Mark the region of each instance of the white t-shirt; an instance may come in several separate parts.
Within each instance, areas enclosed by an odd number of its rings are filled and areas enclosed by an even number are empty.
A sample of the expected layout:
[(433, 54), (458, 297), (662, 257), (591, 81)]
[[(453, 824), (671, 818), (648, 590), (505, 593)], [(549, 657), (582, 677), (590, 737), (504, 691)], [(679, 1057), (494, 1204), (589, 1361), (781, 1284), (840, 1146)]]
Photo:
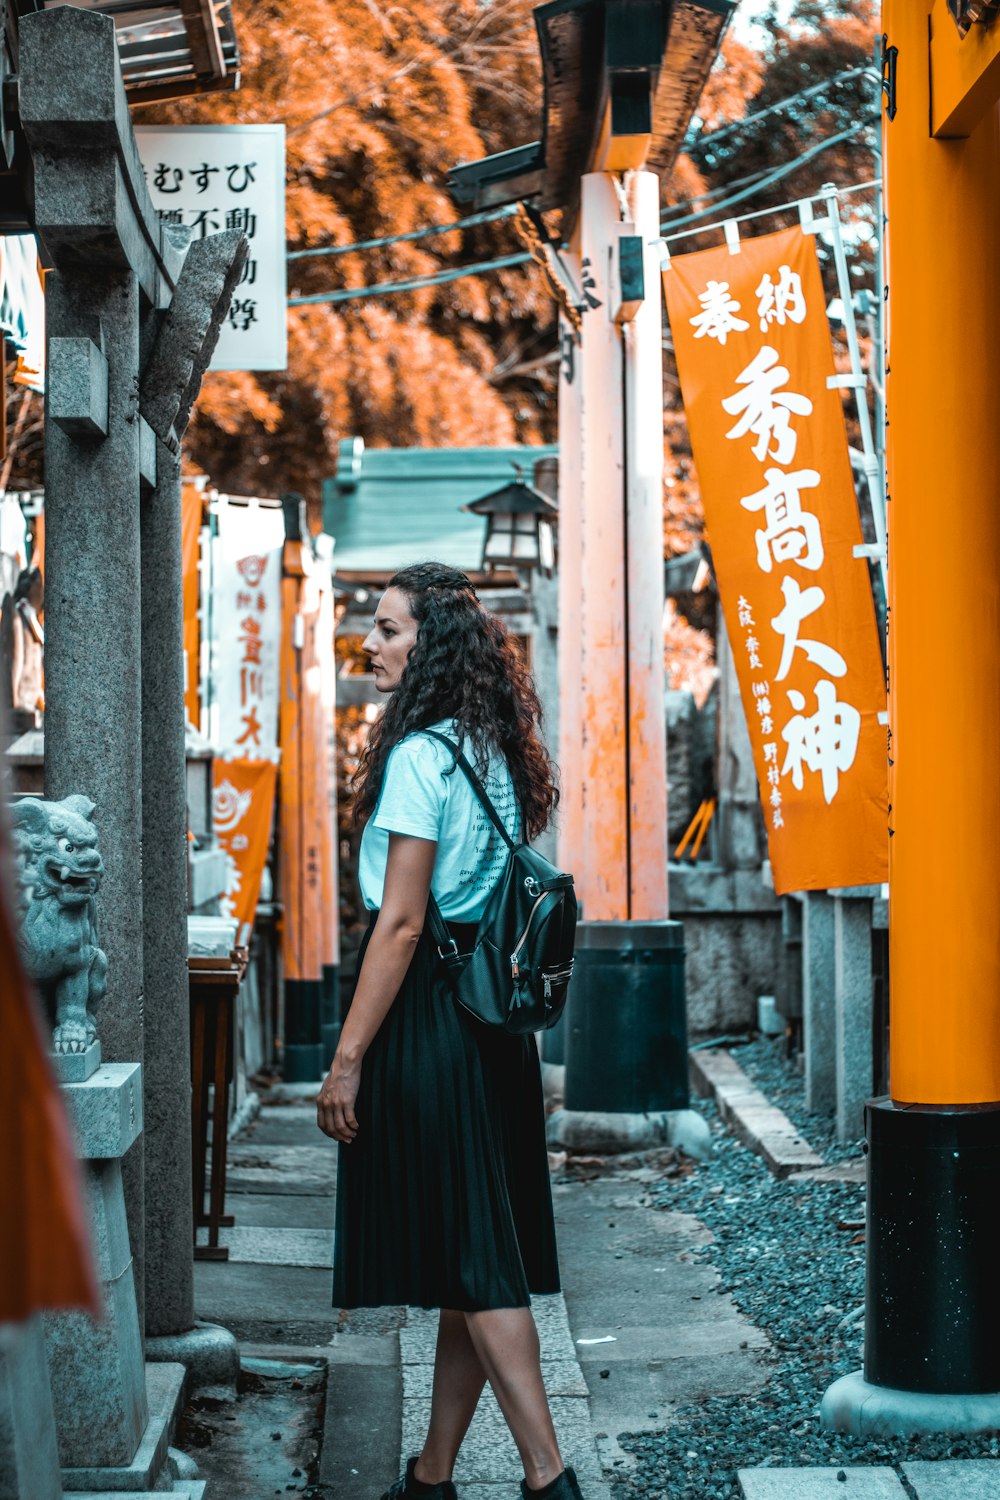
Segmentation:
[[(359, 880), (365, 908), (376, 911), (382, 904), (390, 832), (434, 840), (438, 844), (431, 889), (445, 918), (458, 922), (477, 922), (506, 865), (507, 849), (450, 750), (421, 730), (405, 737), (389, 754), (378, 803), (363, 832), (359, 857)], [(510, 774), (501, 755), (492, 752), (483, 786), (513, 841), (520, 839), (520, 815)], [(450, 720), (430, 726), (457, 742), (456, 727)], [(467, 739), (462, 752), (478, 772), (474, 751)]]

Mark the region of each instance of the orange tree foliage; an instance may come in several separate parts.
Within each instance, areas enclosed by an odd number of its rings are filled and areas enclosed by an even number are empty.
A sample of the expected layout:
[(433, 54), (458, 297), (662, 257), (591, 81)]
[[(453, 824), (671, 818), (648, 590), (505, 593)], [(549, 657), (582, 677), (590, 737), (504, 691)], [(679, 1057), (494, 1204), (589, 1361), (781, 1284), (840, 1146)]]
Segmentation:
[[(453, 220), (460, 215), (444, 184), (453, 165), (523, 142), (538, 128), (540, 92), (531, 0), (407, 0), (406, 5), (364, 0), (236, 0), (235, 12), (245, 80), (239, 91), (142, 110), (140, 118), (173, 123), (284, 122), (287, 128), (287, 232), (290, 250), (347, 244)], [(289, 370), (274, 374), (212, 373), (205, 382), (188, 439), (189, 454), (221, 487), (237, 491), (300, 489), (315, 503), (323, 476), (333, 471), (339, 437), (359, 434), (371, 445), (467, 445), (549, 441), (555, 429), (555, 364), (535, 362), (555, 346), (555, 313), (537, 270), (529, 265), (406, 294), (289, 309)], [(366, 251), (289, 262), (290, 296), (403, 279), (522, 249), (510, 225), (504, 222)]]

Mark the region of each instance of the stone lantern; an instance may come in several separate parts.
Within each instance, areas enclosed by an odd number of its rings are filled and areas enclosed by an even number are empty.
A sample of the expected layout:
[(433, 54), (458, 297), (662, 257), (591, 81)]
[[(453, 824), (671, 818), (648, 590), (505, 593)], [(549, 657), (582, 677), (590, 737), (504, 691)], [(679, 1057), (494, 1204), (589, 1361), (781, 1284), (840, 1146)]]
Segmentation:
[(465, 506), (463, 510), (487, 517), (487, 526), (482, 563), (483, 571), (508, 568), (530, 570), (540, 569), (550, 577), (554, 568), (554, 528), (558, 515), (558, 505), (541, 492), (518, 479)]

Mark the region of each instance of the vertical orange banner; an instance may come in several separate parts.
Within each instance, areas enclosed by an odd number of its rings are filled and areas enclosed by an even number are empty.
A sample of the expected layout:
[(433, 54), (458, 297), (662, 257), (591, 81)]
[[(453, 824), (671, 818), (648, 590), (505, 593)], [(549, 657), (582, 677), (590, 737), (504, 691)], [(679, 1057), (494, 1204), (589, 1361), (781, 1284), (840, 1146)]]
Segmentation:
[(199, 601), (200, 595), (199, 553), (202, 518), (202, 503), (200, 491), (194, 483), (186, 480), (182, 485), (182, 568), (183, 590), (183, 642), (185, 662), (185, 715), (187, 723), (194, 729), (200, 729), (201, 716), (199, 671), (200, 653)]
[(853, 554), (862, 537), (834, 365), (821, 278), (813, 240), (797, 228), (742, 242), (736, 254), (726, 246), (673, 259), (663, 270), (664, 289), (712, 553), (751, 736), (776, 892), (880, 883), (888, 878), (886, 693), (867, 563)]
[(277, 774), (277, 766), (269, 760), (218, 760), (214, 761), (213, 822), (217, 840), (226, 853), (229, 869), (226, 894), (221, 904), (223, 914), (239, 921), (238, 943), (246, 946), (253, 923), (269, 844)]

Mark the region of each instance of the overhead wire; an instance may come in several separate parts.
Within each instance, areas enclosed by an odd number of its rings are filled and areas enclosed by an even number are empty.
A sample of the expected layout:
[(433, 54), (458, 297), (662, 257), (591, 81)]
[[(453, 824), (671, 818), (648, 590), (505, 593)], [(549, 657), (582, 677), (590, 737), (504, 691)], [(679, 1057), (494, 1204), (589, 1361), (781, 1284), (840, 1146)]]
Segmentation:
[(378, 248), (392, 244), (419, 239), (479, 225), (513, 216), (517, 211), (517, 205), (506, 205), (502, 207), (483, 211), (448, 223), (428, 226), (418, 229), (342, 245), (332, 245), (286, 252), (287, 261), (326, 256), (337, 256), (358, 251)]
[(288, 305), (295, 306), (324, 303), (338, 303), (365, 297), (382, 296), (445, 284), (465, 277), (524, 264), (533, 258), (529, 253), (523, 252), (487, 261), (453, 268), (436, 273), (388, 283), (378, 283), (368, 286), (337, 289), (329, 292), (288, 298)]
[(738, 133), (747, 126), (788, 108), (795, 103), (814, 97), (831, 87), (868, 74), (874, 76), (871, 65), (844, 70), (820, 82), (786, 96), (773, 104), (712, 131), (700, 134), (681, 148), (689, 156), (711, 147), (725, 137)]
[[(680, 239), (708, 233), (715, 229), (722, 229), (726, 223), (741, 224), (760, 218), (799, 209), (803, 204), (824, 196), (821, 192), (756, 210), (750, 211), (738, 216), (730, 216), (693, 229), (684, 230), (652, 240), (650, 244), (665, 244)], [(834, 193), (838, 197), (848, 196), (854, 193), (875, 188), (880, 185), (876, 178), (867, 181), (836, 188)]]
[[(694, 212), (668, 218), (661, 226), (660, 244), (706, 231), (716, 224), (700, 224), (779, 181), (833, 147), (850, 139), (869, 127), (870, 121), (860, 123), (823, 141), (773, 171), (755, 174), (691, 198), (686, 203), (703, 202), (719, 191), (728, 192), (728, 196)], [(340, 303), (361, 298), (391, 295), (449, 283), (464, 278), (522, 265), (533, 259), (529, 253), (522, 252), (392, 282), (380, 282), (360, 287), (339, 288), (331, 291), (288, 298), (290, 306)], [(352, 250), (371, 248), (509, 217), (516, 213), (516, 205), (507, 205), (500, 209), (488, 210), (445, 225), (434, 226), (346, 246), (319, 247), (316, 251), (292, 252), (288, 260), (303, 258), (316, 254), (342, 254)], [(740, 222), (796, 206), (791, 204), (749, 212), (735, 221)], [(694, 224), (702, 226), (697, 230), (684, 227)], [(740, 187), (736, 193), (728, 191), (735, 186)], [(858, 74), (868, 70), (851, 70)], [(857, 191), (857, 187), (842, 191)]]
[(678, 228), (711, 216), (742, 201), (779, 181), (824, 152), (852, 138), (862, 131), (870, 127), (873, 121), (863, 121), (817, 144), (796, 158), (771, 172), (757, 182), (704, 209), (689, 214), (667, 219), (660, 226), (662, 239), (671, 238)]
[[(357, 241), (344, 245), (328, 245), (286, 252), (286, 261), (342, 255), (430, 237), (512, 217), (517, 211), (517, 205), (504, 205), (445, 223), (425, 226), (414, 230)], [(784, 98), (765, 108), (697, 138), (682, 148), (688, 156), (705, 149), (721, 139), (738, 132), (746, 126), (782, 110), (799, 101), (813, 97), (830, 87), (870, 72), (870, 67), (860, 67), (843, 71)], [(691, 197), (689, 203), (704, 201), (732, 188), (758, 184), (767, 174), (763, 172), (748, 175), (732, 182)]]

